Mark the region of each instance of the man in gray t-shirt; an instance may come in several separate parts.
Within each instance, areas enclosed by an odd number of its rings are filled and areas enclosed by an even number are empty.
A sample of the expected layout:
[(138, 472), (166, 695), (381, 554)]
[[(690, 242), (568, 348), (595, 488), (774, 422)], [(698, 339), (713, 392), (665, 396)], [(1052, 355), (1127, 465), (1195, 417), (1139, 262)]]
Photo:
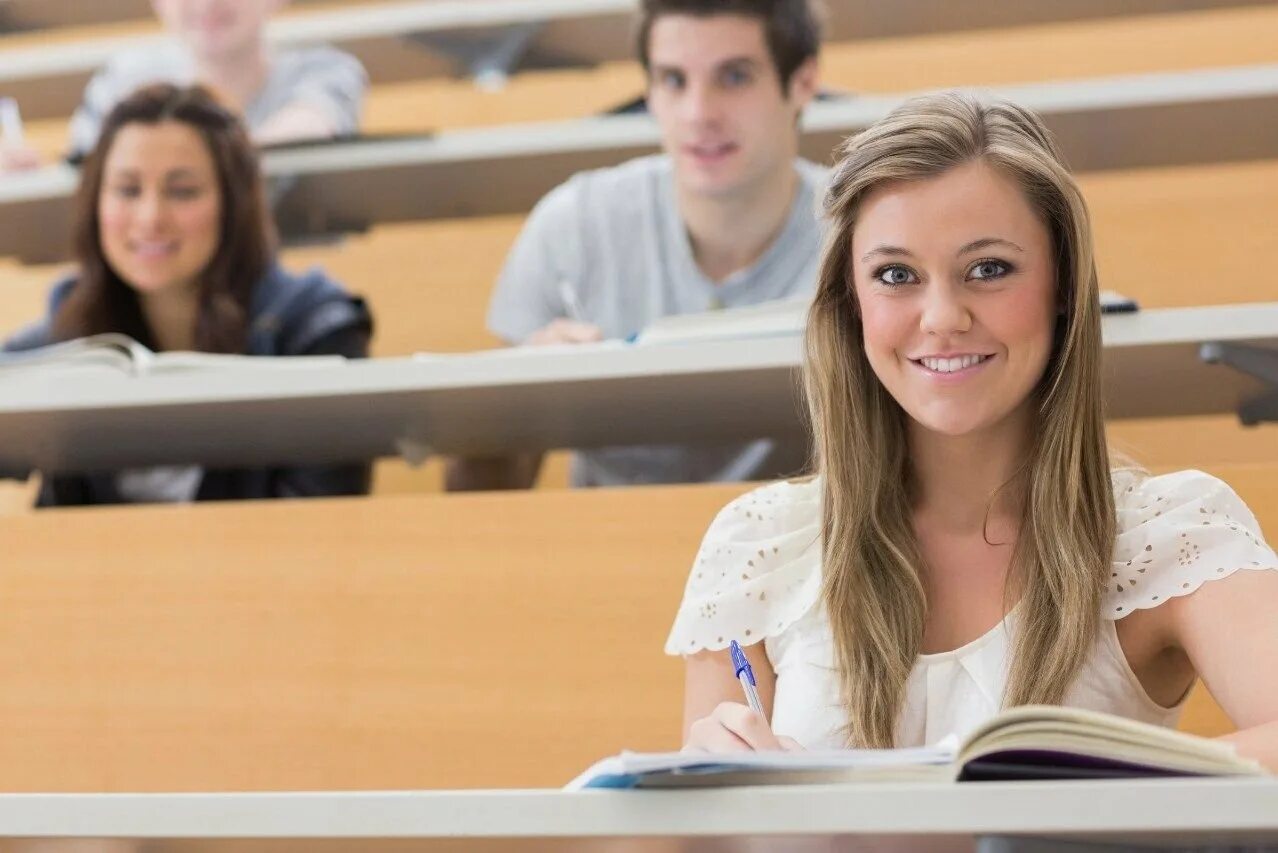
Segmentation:
[[(511, 344), (579, 343), (631, 335), (664, 315), (706, 311), (804, 295), (814, 290), (822, 236), (817, 210), (826, 177), (824, 168), (797, 158), (799, 113), (815, 93), (818, 26), (806, 0), (644, 0), (639, 29), (639, 53), (648, 77), (647, 103), (660, 128), (664, 153), (577, 175), (547, 195), (532, 212), (506, 263), (490, 305), (488, 328)], [(759, 441), (736, 445), (612, 448), (579, 452), (574, 460), (573, 483), (589, 485), (757, 479), (797, 472), (806, 459), (806, 448)], [(448, 479), (451, 489), (524, 485), (535, 468), (486, 468), (474, 462), (455, 466)]]

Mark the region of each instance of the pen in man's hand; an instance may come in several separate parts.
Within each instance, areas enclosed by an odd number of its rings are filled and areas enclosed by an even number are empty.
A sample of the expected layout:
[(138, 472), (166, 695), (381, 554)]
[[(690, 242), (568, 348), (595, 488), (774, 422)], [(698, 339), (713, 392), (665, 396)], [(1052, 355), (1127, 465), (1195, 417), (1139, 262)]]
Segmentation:
[(561, 278), (558, 286), (560, 298), (563, 303), (568, 319), (579, 323), (586, 322), (583, 310), (572, 282), (565, 278)]

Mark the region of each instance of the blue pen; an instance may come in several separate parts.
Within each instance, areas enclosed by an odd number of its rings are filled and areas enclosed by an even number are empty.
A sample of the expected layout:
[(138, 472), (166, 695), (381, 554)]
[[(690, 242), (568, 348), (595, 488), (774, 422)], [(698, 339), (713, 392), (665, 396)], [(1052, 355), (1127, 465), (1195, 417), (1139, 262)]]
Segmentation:
[(743, 651), (738, 643), (734, 639), (730, 644), (730, 653), (735, 675), (742, 685), (748, 706), (766, 719), (766, 715), (758, 695), (755, 678), (750, 665)]

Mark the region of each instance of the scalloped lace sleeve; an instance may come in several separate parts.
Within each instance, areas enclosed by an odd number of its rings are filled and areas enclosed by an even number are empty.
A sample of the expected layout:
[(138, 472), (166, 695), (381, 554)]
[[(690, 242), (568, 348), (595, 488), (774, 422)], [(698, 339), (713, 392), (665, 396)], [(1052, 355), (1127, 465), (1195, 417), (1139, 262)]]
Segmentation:
[(711, 523), (692, 566), (683, 597), (665, 647), (666, 654), (680, 655), (725, 648), (732, 639), (746, 645), (779, 634), (805, 614), (819, 599), (821, 590), (819, 484), (814, 480), (802, 482), (779, 482), (756, 489), (729, 503)]
[(1118, 533), (1109, 583), (1103, 602), (1102, 615), (1116, 621), (1134, 610), (1154, 608), (1167, 599), (1190, 594), (1208, 581), (1224, 578), (1240, 570), (1278, 569), (1278, 558), (1263, 538), (1257, 519), (1234, 491), (1224, 482), (1201, 471), (1189, 470), (1148, 478), (1129, 472), (1114, 472)]

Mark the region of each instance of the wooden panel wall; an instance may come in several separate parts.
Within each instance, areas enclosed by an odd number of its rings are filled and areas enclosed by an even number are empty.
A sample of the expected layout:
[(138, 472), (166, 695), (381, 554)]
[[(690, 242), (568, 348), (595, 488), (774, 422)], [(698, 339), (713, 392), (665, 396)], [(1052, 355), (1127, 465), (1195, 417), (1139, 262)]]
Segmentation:
[[(744, 486), (690, 486), (583, 492), (568, 491), (54, 511), (0, 519), (7, 560), (0, 567), (0, 730), (23, 736), (0, 738), (0, 791), (397, 788), (559, 785), (597, 757), (625, 748), (660, 749), (677, 747), (682, 688), (680, 663), (660, 654), (696, 545), (713, 514)], [(1217, 471), (1235, 486), (1271, 531), (1278, 530), (1278, 468), (1239, 465)], [(1208, 735), (1230, 726), (1206, 697), (1197, 697), (1184, 727)]]
[(0, 682), (0, 728), (23, 736), (0, 738), (0, 791), (210, 790), (552, 786), (564, 783), (596, 758), (623, 748), (677, 748), (682, 667), (660, 653), (697, 543), (713, 514), (743, 487), (687, 487), (586, 493), (573, 491), (59, 511), (0, 518), (8, 558), (0, 569)]

